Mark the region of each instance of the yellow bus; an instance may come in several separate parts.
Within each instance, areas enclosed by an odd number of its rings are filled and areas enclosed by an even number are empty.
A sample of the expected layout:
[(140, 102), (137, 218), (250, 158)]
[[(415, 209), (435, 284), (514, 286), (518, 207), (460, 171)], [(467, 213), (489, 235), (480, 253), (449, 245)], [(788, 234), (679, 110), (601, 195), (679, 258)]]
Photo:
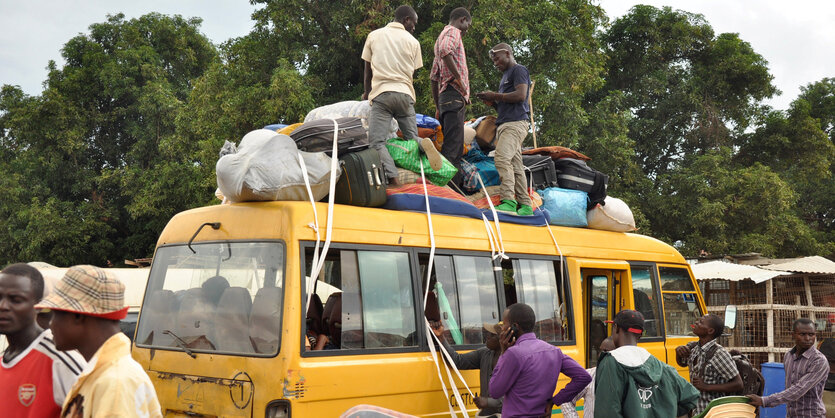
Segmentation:
[[(317, 252), (317, 236), (310, 202), (260, 202), (203, 207), (175, 215), (159, 236), (133, 346), (133, 355), (148, 372), (156, 388), (165, 416), (334, 417), (358, 404), (369, 404), (420, 416), (449, 416), (449, 404), (458, 402), (445, 396), (428, 343), (423, 306), (431, 241), (427, 214), (338, 205), (333, 208), (331, 242), (317, 277), (309, 279)], [(498, 322), (505, 307), (519, 301), (533, 306), (537, 316), (536, 334), (587, 367), (595, 367), (598, 345), (612, 329), (604, 322), (626, 307), (642, 311), (647, 322), (640, 345), (687, 376), (686, 370), (675, 366), (675, 347), (694, 340), (690, 326), (706, 309), (688, 264), (674, 248), (648, 236), (577, 228), (500, 224), (501, 240), (493, 223), (475, 219), (432, 214), (436, 250), (430, 288), (448, 303), (441, 309), (449, 343), (459, 352), (483, 346), (482, 324)], [(308, 288), (323, 304), (320, 313), (331, 340), (325, 350), (306, 349), (308, 316)], [(475, 396), (479, 396), (478, 369), (461, 372)], [(317, 203), (320, 236), (324, 241), (327, 204)], [(477, 410), (465, 387), (457, 382), (470, 416)], [(496, 236), (489, 238), (488, 225)]]

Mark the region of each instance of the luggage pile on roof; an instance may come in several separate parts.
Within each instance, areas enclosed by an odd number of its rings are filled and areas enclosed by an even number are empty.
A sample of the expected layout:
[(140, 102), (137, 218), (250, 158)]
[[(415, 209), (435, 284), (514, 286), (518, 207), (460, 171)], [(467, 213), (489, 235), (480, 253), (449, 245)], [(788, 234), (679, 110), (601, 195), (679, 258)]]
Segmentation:
[[(432, 213), (493, 220), (496, 215), (500, 221), (542, 226), (548, 224), (627, 232), (636, 230), (631, 210), (622, 200), (606, 196), (608, 177), (588, 166), (589, 157), (568, 148), (555, 146), (523, 150), (523, 162), (534, 209), (534, 216), (518, 216), (492, 211), (499, 202), (498, 188), (500, 181), (492, 155), (496, 137), (495, 116), (485, 116), (466, 123), (460, 186), (450, 181), (459, 170), (444, 158), (439, 170), (432, 170), (417, 141), (402, 139), (402, 135), (393, 119), (386, 146), (398, 168), (399, 188), (388, 187), (379, 152), (369, 147), (368, 134), (369, 101), (345, 101), (317, 108), (308, 113), (303, 122), (288, 125), (274, 124), (246, 134), (238, 146), (227, 141), (222, 150), (216, 168), (218, 187), (216, 194), (224, 203), (273, 200), (326, 201), (332, 181), (336, 182), (334, 199), (335, 203), (399, 210), (425, 212), (427, 199)], [(443, 143), (443, 129), (435, 118), (417, 114), (418, 136), (432, 140), (439, 151)], [(337, 161), (332, 160), (334, 147)]]

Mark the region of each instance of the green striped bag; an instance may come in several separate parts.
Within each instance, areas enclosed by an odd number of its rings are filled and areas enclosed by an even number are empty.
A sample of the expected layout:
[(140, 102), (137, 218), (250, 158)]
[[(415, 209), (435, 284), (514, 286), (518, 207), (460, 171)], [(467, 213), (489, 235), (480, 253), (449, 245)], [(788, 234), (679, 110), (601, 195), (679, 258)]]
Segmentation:
[(386, 146), (392, 158), (397, 166), (417, 173), (421, 171), (420, 166), (422, 162), (424, 172), (427, 179), (432, 183), (439, 186), (445, 186), (457, 172), (455, 166), (442, 156), (442, 166), (440, 170), (436, 171), (432, 170), (427, 157), (421, 151), (419, 143), (413, 140), (407, 140), (396, 138), (388, 140)]

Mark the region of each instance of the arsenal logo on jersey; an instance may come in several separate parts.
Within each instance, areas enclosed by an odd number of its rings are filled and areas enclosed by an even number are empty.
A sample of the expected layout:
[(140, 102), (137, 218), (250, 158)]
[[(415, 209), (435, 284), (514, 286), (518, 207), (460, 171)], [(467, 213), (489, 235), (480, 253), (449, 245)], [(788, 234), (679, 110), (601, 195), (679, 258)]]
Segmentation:
[(31, 405), (35, 399), (36, 395), (36, 386), (33, 384), (24, 384), (19, 386), (18, 391), (18, 398), (22, 405), (27, 407)]

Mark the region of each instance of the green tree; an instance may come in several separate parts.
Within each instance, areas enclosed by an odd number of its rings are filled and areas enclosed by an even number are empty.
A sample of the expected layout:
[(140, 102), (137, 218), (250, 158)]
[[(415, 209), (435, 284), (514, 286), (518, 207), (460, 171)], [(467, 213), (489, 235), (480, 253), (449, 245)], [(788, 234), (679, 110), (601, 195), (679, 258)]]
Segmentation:
[(27, 97), (18, 89), (4, 85), (0, 103), (0, 131), (3, 156), (1, 172), (14, 174), (9, 181), (15, 198), (3, 208), (11, 214), (1, 232), (8, 248), (2, 255), (5, 261), (38, 259), (62, 265), (86, 262), (100, 265), (128, 258), (148, 256), (152, 251), (158, 234), (171, 215), (205, 199), (193, 192), (194, 170), (191, 157), (176, 153), (175, 119), (192, 89), (192, 82), (218, 57), (214, 47), (199, 31), (200, 20), (151, 14), (127, 21), (119, 14), (90, 26), (90, 33), (73, 37), (61, 51), (66, 63), (61, 69), (51, 62), (45, 90), (39, 97)]
[(767, 62), (736, 34), (727, 33), (715, 36), (712, 28), (702, 16), (685, 12), (639, 5), (634, 7), (628, 14), (615, 21), (603, 37), (607, 46), (608, 57), (606, 87), (597, 95), (605, 95), (614, 90), (625, 93), (625, 105), (633, 114), (628, 126), (630, 138), (634, 140), (644, 172), (652, 178), (674, 169), (686, 155), (732, 145), (736, 135), (748, 127), (753, 116), (762, 111), (758, 102), (776, 93), (767, 68)]

